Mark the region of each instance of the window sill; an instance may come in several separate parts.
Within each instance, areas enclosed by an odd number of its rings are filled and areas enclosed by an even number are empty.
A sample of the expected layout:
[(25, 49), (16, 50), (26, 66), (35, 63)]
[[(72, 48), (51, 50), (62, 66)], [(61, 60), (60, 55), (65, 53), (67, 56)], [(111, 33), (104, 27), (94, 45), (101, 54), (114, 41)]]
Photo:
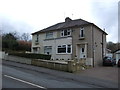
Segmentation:
[(60, 36), (60, 38), (64, 38), (71, 37), (71, 35), (67, 35), (69, 36)]
[(35, 45), (39, 45), (39, 42), (35, 42)]
[(56, 55), (69, 55), (73, 53), (71, 53), (56, 53)]
[(56, 38), (47, 38), (43, 41), (50, 40), (54, 40)]
[(86, 38), (84, 37), (79, 37), (79, 40), (84, 40)]

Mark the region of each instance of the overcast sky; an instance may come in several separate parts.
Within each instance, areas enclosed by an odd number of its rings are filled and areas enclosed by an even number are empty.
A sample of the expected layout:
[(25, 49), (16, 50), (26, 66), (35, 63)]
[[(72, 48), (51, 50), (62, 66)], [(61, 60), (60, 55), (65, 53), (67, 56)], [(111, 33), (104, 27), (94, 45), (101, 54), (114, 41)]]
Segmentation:
[(72, 19), (80, 19), (80, 18), (93, 23), (95, 24), (102, 29), (106, 28), (105, 29), (105, 30), (108, 34), (107, 39), (107, 41), (117, 42), (118, 40), (118, 1), (120, 0), (0, 0), (0, 29), (4, 32), (16, 31), (22, 33), (32, 33), (37, 31), (55, 24), (60, 22), (64, 22), (65, 18), (65, 17), (69, 17)]

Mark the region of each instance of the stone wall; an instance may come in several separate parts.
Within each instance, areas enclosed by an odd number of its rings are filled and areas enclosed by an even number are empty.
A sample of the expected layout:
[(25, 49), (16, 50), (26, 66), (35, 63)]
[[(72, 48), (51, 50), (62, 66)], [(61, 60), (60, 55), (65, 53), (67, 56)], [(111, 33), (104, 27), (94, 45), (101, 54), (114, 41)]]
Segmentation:
[(79, 60), (79, 62), (76, 60), (61, 61), (48, 60), (36, 59), (31, 59), (15, 56), (9, 55), (5, 55), (4, 59), (3, 60), (13, 61), (14, 62), (26, 64), (37, 66), (42, 67), (48, 68), (56, 70), (64, 71), (73, 73), (78, 71), (86, 69), (88, 67), (84, 64), (86, 64), (86, 60), (85, 59), (81, 60)]

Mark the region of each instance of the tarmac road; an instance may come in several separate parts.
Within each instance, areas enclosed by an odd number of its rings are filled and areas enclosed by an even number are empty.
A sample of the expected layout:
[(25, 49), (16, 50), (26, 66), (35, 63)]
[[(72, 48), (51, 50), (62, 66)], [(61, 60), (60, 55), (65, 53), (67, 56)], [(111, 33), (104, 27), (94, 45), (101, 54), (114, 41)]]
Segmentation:
[[(4, 61), (4, 59), (2, 63), (3, 65), (3, 84), (5, 81), (5, 84), (2, 85), (6, 87), (8, 86), (6, 84), (7, 80), (4, 80), (4, 78), (10, 78), (10, 79), (17, 78), (17, 80), (20, 81), (19, 79), (24, 80), (22, 81), (27, 81), (32, 83), (35, 84), (35, 85), (31, 85), (34, 87), (37, 84), (38, 86), (42, 86), (46, 88), (70, 88), (68, 89), (75, 88), (105, 88), (105, 90), (108, 88), (114, 88), (118, 89), (118, 84), (117, 82), (113, 82), (117, 79), (115, 75), (114, 78), (115, 79), (108, 79), (114, 77), (110, 77), (111, 73), (114, 73), (116, 75), (117, 72), (116, 71), (117, 68), (110, 69), (109, 67), (94, 68), (92, 69), (86, 70), (82, 72), (76, 73), (71, 73), (60, 71), (50, 69), (36, 66), (23, 64), (9, 61)], [(4, 75), (12, 76), (14, 78), (6, 77), (6, 76), (4, 77)], [(109, 73), (109, 69), (113, 71), (111, 71)], [(107, 77), (109, 76), (109, 78), (105, 78), (106, 77)], [(23, 84), (27, 84), (29, 83), (25, 83)], [(107, 73), (106, 71), (107, 69)], [(15, 87), (14, 85), (13, 87)]]
[(42, 89), (51, 88), (100, 88), (99, 86), (93, 85), (92, 85), (85, 83), (75, 81), (63, 78), (61, 78), (50, 75), (47, 74), (34, 71), (28, 70), (21, 68), (9, 66), (3, 65), (3, 88), (44, 88)]

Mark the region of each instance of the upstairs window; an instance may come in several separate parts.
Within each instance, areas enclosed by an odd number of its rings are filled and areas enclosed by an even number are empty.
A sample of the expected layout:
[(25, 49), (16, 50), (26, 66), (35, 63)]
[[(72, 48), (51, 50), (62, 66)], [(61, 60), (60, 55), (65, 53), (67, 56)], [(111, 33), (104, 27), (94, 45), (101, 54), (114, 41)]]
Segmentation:
[(38, 42), (39, 40), (39, 35), (37, 33), (35, 42)]
[(71, 29), (65, 29), (67, 30), (62, 30), (61, 33), (61, 37), (67, 36), (71, 36)]
[(80, 28), (80, 37), (84, 37), (84, 28), (82, 28), (84, 27)]
[(54, 38), (53, 37), (53, 32), (47, 32), (46, 35), (46, 39)]

